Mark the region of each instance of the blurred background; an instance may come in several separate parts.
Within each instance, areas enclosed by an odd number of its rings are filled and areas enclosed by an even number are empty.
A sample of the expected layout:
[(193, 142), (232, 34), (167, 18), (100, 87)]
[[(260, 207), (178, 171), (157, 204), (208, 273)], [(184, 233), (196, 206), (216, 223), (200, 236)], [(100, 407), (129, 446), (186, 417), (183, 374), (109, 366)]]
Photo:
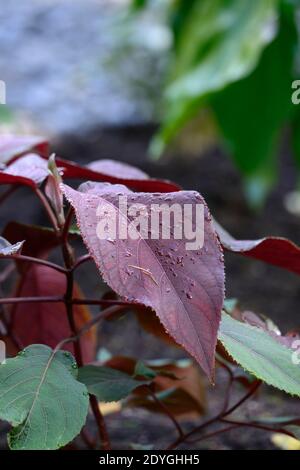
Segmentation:
[[(295, 80), (300, 79), (300, 0), (26, 0), (0, 0), (0, 79), (6, 82), (6, 105), (0, 105), (0, 133), (8, 132), (45, 135), (50, 139), (53, 149), (58, 155), (83, 163), (102, 158), (116, 159), (138, 166), (153, 176), (174, 180), (186, 189), (195, 189), (202, 193), (216, 219), (234, 236), (247, 239), (271, 235), (285, 236), (300, 244), (300, 196), (299, 187), (300, 148), (300, 85)], [(239, 298), (244, 307), (271, 317), (284, 331), (299, 327), (300, 283), (296, 276), (273, 267), (232, 255), (226, 255), (227, 297)], [(0, 216), (2, 226), (13, 218), (29, 223), (37, 222), (41, 216), (34, 206), (14, 195)], [(138, 328), (132, 333), (131, 323), (126, 334), (136, 335), (136, 346), (142, 356), (157, 355), (161, 346), (145, 341)], [(85, 273), (87, 290), (93, 291), (96, 283), (95, 273)], [(111, 343), (116, 352), (131, 353), (130, 344)]]

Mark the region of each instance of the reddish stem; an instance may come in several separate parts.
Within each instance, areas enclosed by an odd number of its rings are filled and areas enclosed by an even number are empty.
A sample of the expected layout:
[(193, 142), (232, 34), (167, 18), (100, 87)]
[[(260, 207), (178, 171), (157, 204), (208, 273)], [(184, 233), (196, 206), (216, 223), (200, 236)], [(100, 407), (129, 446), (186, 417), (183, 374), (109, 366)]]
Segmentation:
[(42, 297), (25, 297), (5, 298), (1, 298), (0, 300), (0, 304), (7, 304), (28, 303), (33, 303), (50, 302), (54, 303), (59, 302), (63, 302), (65, 301), (63, 297), (55, 296), (48, 296)]
[(72, 303), (78, 305), (97, 305), (102, 306), (115, 305), (126, 306), (133, 305), (129, 302), (120, 300), (104, 299), (75, 299), (77, 298), (73, 299)]
[(47, 199), (40, 189), (36, 187), (34, 190), (36, 195), (37, 195), (41, 202), (48, 216), (50, 222), (54, 229), (57, 234), (59, 233), (59, 228), (58, 226), (56, 217)]
[(150, 394), (152, 398), (162, 410), (165, 415), (171, 420), (178, 432), (180, 438), (184, 436), (184, 433), (180, 425), (176, 419), (165, 404), (157, 397), (155, 393), (152, 389), (151, 385), (149, 385), (148, 388), (150, 392)]
[(244, 426), (266, 431), (273, 432), (281, 433), (287, 435), (291, 437), (295, 436), (290, 432), (284, 429), (280, 428), (275, 428), (261, 424), (249, 422), (243, 422), (232, 420), (225, 419), (221, 418), (220, 421), (221, 422), (234, 425), (237, 426)]
[(95, 396), (94, 395), (90, 395), (90, 402), (93, 413), (98, 426), (99, 434), (103, 450), (111, 450), (111, 446), (109, 437), (103, 415), (102, 414), (99, 407), (98, 402)]
[[(203, 423), (181, 437), (179, 438), (173, 443), (169, 446), (167, 450), (171, 450), (175, 448), (180, 444), (187, 440), (192, 435), (201, 431), (205, 428), (219, 421), (235, 411), (238, 408), (255, 393), (258, 388), (261, 384), (261, 381), (256, 381), (251, 388), (237, 403), (227, 410), (225, 411), (222, 410), (218, 415)], [(227, 397), (224, 398), (227, 400)]]
[(28, 256), (20, 254), (16, 254), (12, 255), (6, 255), (5, 257), (1, 258), (0, 259), (12, 259), (16, 261), (27, 262), (43, 265), (56, 270), (60, 272), (66, 274), (67, 270), (61, 266), (46, 260), (41, 259)]
[(225, 412), (221, 414), (222, 419), (230, 414), (231, 414), (238, 408), (254, 394), (260, 386), (262, 382), (259, 380), (258, 380), (254, 382), (254, 383), (247, 394), (242, 397), (239, 401)]
[(215, 431), (207, 434), (198, 438), (191, 440), (186, 440), (186, 442), (191, 443), (201, 442), (202, 441), (216, 436), (225, 432), (227, 432), (233, 429), (235, 429), (239, 427), (238, 425), (232, 425)]
[(85, 254), (87, 255), (84, 255), (78, 258), (74, 264), (72, 268), (73, 270), (77, 269), (80, 265), (88, 261), (92, 260), (91, 256), (89, 254)]

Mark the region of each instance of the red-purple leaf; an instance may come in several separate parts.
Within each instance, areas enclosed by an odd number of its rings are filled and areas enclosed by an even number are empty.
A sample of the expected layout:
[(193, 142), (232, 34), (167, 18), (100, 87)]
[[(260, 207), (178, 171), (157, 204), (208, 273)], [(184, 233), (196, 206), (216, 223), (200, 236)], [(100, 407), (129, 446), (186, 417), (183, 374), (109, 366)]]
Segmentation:
[[(89, 251), (105, 280), (114, 291), (127, 300), (140, 303), (153, 308), (169, 334), (195, 358), (209, 377), (213, 378), (215, 350), (219, 323), (224, 294), (224, 268), (222, 250), (212, 224), (208, 209), (201, 195), (191, 191), (183, 191), (165, 194), (132, 193), (125, 186), (90, 183), (82, 186), (79, 192), (63, 184), (65, 195), (75, 210), (79, 228)], [(124, 240), (119, 237), (115, 240), (98, 238), (96, 233), (98, 220), (96, 212), (110, 205), (120, 223), (132, 220), (118, 208), (119, 195), (127, 195), (128, 204), (143, 204), (150, 215), (153, 204), (177, 204), (182, 208), (184, 204), (190, 204), (193, 208), (192, 222), (194, 231), (196, 226), (195, 215), (195, 204), (204, 205), (205, 216), (204, 225), (204, 247), (198, 251), (187, 250), (185, 234), (180, 240), (168, 239), (145, 239), (137, 232), (138, 239), (134, 240), (130, 237)]]
[(271, 336), (278, 342), (291, 349), (292, 349), (293, 343), (300, 340), (300, 334), (296, 332), (290, 332), (285, 335), (283, 335), (277, 326), (269, 318), (265, 318), (261, 317), (253, 312), (248, 311), (241, 312), (239, 320), (243, 322), (261, 329), (268, 333)]
[(139, 177), (137, 178), (128, 177), (128, 172), (124, 172), (123, 177), (118, 176), (119, 173), (115, 175), (111, 175), (109, 171), (100, 172), (100, 171), (79, 165), (74, 162), (66, 160), (60, 158), (56, 158), (56, 162), (57, 166), (63, 169), (63, 175), (64, 179), (81, 179), (107, 182), (115, 184), (124, 184), (133, 189), (138, 191), (151, 192), (168, 192), (180, 190), (180, 187), (174, 183), (164, 180), (158, 180), (147, 177), (141, 178), (141, 171), (136, 169), (139, 173)]
[(129, 179), (142, 180), (149, 179), (149, 177), (146, 173), (139, 169), (126, 163), (108, 159), (103, 159), (101, 160), (93, 161), (87, 165), (87, 169), (88, 168), (94, 171), (102, 173), (106, 175), (117, 177), (123, 179)]
[(0, 163), (6, 163), (18, 156), (30, 152), (35, 152), (46, 157), (48, 154), (48, 142), (44, 138), (36, 136), (27, 136), (5, 135), (0, 135)]
[(21, 183), (25, 179), (31, 181), (31, 186), (35, 186), (43, 182), (43, 180), (47, 178), (48, 174), (47, 161), (36, 154), (28, 154), (19, 158), (7, 166), (0, 174), (0, 183), (7, 183), (6, 177), (9, 176), (15, 178), (15, 183)]
[(290, 271), (300, 275), (300, 247), (287, 239), (279, 237), (267, 237), (257, 240), (236, 240), (218, 224), (214, 220), (214, 224), (222, 245), (224, 249), (232, 252), (241, 254), (248, 257), (254, 258)]
[[(69, 325), (64, 303), (37, 302), (35, 303), (24, 303), (14, 304), (11, 310), (12, 328), (14, 333), (23, 346), (27, 346), (31, 344), (45, 344), (51, 347), (55, 347), (61, 340), (71, 336), (71, 331)], [(58, 272), (47, 266), (35, 265), (31, 265), (30, 267), (22, 277), (17, 289), (16, 296), (21, 297), (54, 296), (64, 296), (66, 289), (66, 278), (64, 274)], [(91, 330), (80, 338), (84, 361), (88, 363), (94, 360), (96, 340), (94, 330)], [(87, 322), (91, 319), (91, 314), (87, 307), (83, 305), (74, 305), (74, 317), (77, 328), (79, 329)], [(75, 284), (73, 293), (75, 297), (82, 297), (79, 288)], [(63, 347), (74, 354), (74, 344), (70, 344)]]

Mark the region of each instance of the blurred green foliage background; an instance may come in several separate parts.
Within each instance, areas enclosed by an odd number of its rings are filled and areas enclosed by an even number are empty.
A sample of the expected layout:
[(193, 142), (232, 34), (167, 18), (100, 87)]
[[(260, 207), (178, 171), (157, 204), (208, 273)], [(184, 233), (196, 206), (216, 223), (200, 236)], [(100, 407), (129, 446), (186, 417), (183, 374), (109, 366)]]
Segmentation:
[[(283, 130), (290, 133), (296, 160), (300, 169), (300, 107), (292, 103), (292, 81), (300, 77), (300, 45), (298, 28), (300, 0), (172, 0), (163, 2), (166, 20), (173, 35), (172, 51), (163, 96), (163, 114), (161, 126), (151, 145), (152, 156), (158, 158), (185, 126), (205, 109), (210, 109), (224, 147), (244, 177), (246, 197), (252, 206), (260, 205), (276, 181), (278, 171), (277, 158)], [(132, 9), (135, 15), (147, 8), (151, 8), (152, 0), (133, 0)]]

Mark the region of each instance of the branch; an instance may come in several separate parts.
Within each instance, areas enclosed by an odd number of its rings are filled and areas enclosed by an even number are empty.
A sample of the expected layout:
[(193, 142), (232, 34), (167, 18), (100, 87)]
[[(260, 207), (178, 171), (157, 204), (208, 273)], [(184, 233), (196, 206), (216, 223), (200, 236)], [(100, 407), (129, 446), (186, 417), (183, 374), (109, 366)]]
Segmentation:
[(157, 397), (155, 393), (152, 389), (151, 385), (148, 385), (147, 387), (149, 391), (152, 398), (162, 410), (165, 415), (171, 420), (178, 432), (180, 438), (184, 437), (184, 433), (180, 425), (177, 420), (173, 415), (165, 404)]
[(40, 200), (48, 216), (50, 222), (54, 229), (57, 235), (58, 233), (59, 235), (59, 228), (58, 226), (56, 217), (47, 199), (40, 189), (39, 188), (35, 188), (34, 191)]
[(41, 259), (28, 256), (20, 254), (15, 254), (13, 255), (6, 255), (2, 257), (0, 257), (0, 261), (2, 259), (11, 259), (17, 261), (28, 262), (43, 265), (56, 270), (62, 273), (67, 273), (67, 270), (61, 266), (46, 260)]
[(43, 296), (39, 297), (21, 297), (5, 298), (1, 298), (0, 300), (0, 304), (4, 305), (7, 304), (28, 303), (33, 303), (52, 302), (54, 303), (59, 302), (63, 302), (65, 301), (63, 297), (55, 296), (47, 296), (41, 297)]
[[(219, 414), (207, 421), (198, 426), (183, 436), (179, 438), (166, 449), (171, 450), (175, 448), (180, 444), (184, 442), (191, 436), (201, 431), (205, 428), (221, 420), (227, 416), (232, 413), (254, 394), (261, 384), (262, 381), (256, 380), (250, 390), (234, 405), (232, 407), (225, 411), (222, 410)], [(229, 397), (225, 396), (225, 401), (227, 401)]]

